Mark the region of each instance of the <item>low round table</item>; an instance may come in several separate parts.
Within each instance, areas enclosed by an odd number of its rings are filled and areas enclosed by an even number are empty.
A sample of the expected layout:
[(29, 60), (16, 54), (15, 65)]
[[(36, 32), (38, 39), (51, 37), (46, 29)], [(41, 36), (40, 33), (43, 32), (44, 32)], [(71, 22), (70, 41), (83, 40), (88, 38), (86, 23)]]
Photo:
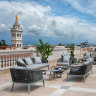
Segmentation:
[(57, 74), (61, 74), (60, 75), (62, 78), (62, 74), (64, 70), (63, 68), (63, 71), (61, 67), (61, 71), (58, 67), (54, 67), (56, 68), (49, 70), (50, 73), (49, 80), (53, 71), (53, 73), (56, 80)]

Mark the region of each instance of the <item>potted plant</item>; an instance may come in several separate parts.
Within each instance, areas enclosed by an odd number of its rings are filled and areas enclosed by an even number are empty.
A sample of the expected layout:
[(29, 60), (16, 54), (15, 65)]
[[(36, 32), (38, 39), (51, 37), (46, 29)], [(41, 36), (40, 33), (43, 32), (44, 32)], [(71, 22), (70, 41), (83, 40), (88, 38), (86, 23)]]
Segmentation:
[(72, 57), (74, 57), (74, 51), (75, 47), (74, 44), (70, 44), (70, 52)]
[(73, 64), (74, 62), (74, 51), (75, 47), (74, 44), (70, 44), (70, 51), (71, 55), (70, 53), (70, 58), (72, 61)]
[(51, 47), (48, 43), (43, 43), (43, 42), (40, 38), (39, 41), (40, 44), (36, 44), (37, 53), (38, 52), (39, 52), (41, 56), (41, 58), (43, 63), (47, 63), (49, 61), (47, 60), (50, 55), (51, 57), (53, 49)]

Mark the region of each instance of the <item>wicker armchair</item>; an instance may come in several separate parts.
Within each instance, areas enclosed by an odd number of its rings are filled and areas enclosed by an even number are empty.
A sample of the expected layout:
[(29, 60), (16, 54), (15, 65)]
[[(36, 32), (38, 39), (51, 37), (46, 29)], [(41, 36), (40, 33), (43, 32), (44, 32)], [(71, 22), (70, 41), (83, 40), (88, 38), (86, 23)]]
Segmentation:
[(24, 67), (12, 67), (14, 68), (10, 68), (11, 75), (13, 83), (12, 86), (11, 93), (13, 91), (14, 85), (15, 84), (16, 84), (20, 83), (28, 86), (28, 93), (30, 93), (30, 86), (37, 82), (42, 81), (43, 81), (43, 87), (44, 85), (44, 81), (42, 71), (36, 71), (35, 69), (35, 71), (27, 69)]
[(68, 76), (71, 75), (72, 76), (83, 77), (84, 78), (84, 82), (85, 82), (85, 78), (89, 73), (90, 71), (92, 74), (93, 61), (92, 57), (91, 59), (90, 57), (87, 61), (81, 64), (70, 68), (71, 69), (67, 71), (67, 79), (68, 81)]
[(68, 67), (72, 64), (72, 59), (68, 56), (64, 56), (69, 58), (66, 59), (68, 60), (65, 59), (64, 61), (63, 58), (59, 58), (57, 61), (57, 65), (56, 63), (57, 66), (61, 66), (61, 65), (67, 68)]

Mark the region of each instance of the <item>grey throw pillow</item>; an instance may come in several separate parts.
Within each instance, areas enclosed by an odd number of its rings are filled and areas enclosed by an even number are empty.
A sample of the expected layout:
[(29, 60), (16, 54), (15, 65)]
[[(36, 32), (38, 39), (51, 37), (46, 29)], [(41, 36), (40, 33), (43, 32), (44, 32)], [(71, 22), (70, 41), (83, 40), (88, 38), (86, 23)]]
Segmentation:
[(91, 63), (94, 61), (93, 58), (88, 58), (88, 61)]
[(63, 58), (63, 62), (69, 62), (69, 58), (71, 57), (68, 56), (64, 56)]
[(42, 58), (38, 57), (33, 58), (35, 59), (35, 63), (37, 64), (42, 63), (41, 59)]
[(26, 67), (26, 65), (24, 61), (20, 58), (17, 60), (17, 65), (20, 66)]
[(85, 63), (84, 61), (84, 65), (88, 65), (89, 63), (88, 59)]
[(32, 58), (25, 58), (24, 61), (25, 61), (27, 65), (32, 65), (33, 63), (31, 59)]

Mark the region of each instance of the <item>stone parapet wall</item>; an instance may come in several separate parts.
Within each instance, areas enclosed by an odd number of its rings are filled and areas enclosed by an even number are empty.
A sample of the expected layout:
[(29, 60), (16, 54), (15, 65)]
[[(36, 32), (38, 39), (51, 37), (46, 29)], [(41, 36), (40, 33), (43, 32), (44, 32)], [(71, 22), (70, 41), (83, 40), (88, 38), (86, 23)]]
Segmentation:
[[(93, 57), (93, 55), (96, 56), (95, 54), (96, 52), (96, 47), (93, 47), (89, 48), (75, 48), (74, 52), (75, 58), (80, 58), (86, 53), (91, 53), (92, 55)], [(63, 49), (57, 49), (59, 50), (55, 49), (53, 52), (53, 55), (51, 56), (49, 56), (48, 60), (51, 61), (52, 61), (56, 60), (60, 58), (62, 53), (70, 53), (70, 49), (69, 48), (65, 48)]]
[[(27, 49), (15, 50), (0, 50), (0, 70), (7, 69), (13, 66), (16, 66), (16, 60), (19, 58), (25, 58), (30, 57), (31, 58), (37, 56), (36, 48), (32, 48), (34, 49), (29, 49), (31, 50)], [(57, 47), (53, 49), (55, 50), (52, 52), (54, 54), (51, 56), (49, 56), (48, 60), (50, 65), (55, 64), (56, 64), (57, 60), (60, 58), (62, 53), (70, 53), (70, 49), (68, 48), (61, 47)], [(75, 58), (81, 58), (85, 52), (86, 54), (87, 52), (92, 54), (92, 57), (95, 57), (96, 55), (96, 47), (86, 48), (84, 48), (76, 47), (74, 52), (75, 56)]]

